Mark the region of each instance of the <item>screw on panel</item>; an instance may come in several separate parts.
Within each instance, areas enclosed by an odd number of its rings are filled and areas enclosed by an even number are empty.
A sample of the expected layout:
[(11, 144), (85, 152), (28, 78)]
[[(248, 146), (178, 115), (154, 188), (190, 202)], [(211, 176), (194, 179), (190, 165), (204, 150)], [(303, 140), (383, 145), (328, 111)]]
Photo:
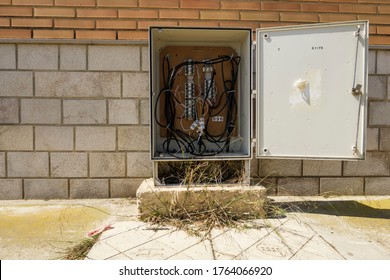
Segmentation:
[(355, 157), (358, 153), (358, 149), (356, 145), (355, 144), (352, 148), (353, 152), (353, 154)]

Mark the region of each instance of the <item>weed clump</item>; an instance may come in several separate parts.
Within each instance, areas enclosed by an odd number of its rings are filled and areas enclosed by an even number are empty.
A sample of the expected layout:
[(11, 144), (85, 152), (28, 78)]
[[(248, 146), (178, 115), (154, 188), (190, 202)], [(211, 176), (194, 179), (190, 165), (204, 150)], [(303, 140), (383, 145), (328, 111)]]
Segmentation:
[(159, 178), (158, 178), (162, 183), (167, 185), (172, 184), (188, 186), (191, 185), (214, 184), (238, 184), (243, 182), (245, 177), (245, 167), (243, 161), (174, 161), (170, 162), (166, 162), (160, 163)]
[(84, 260), (91, 249), (100, 237), (101, 233), (100, 233), (87, 238), (84, 238), (82, 241), (71, 247), (66, 250), (64, 255), (63, 260)]
[[(153, 180), (138, 196), (138, 203), (141, 220), (163, 226), (169, 225), (196, 235), (206, 235), (214, 228), (231, 227), (240, 228), (249, 226), (246, 221), (265, 217), (264, 205), (266, 200), (266, 191), (263, 187), (255, 186), (248, 186), (246, 179), (245, 161), (232, 160), (230, 161), (176, 161), (159, 163), (157, 178), (162, 185), (155, 187)], [(176, 187), (172, 190), (171, 185)]]
[(259, 197), (256, 201), (256, 193), (249, 198), (247, 192), (234, 192), (225, 196), (224, 193), (218, 193), (205, 189), (201, 191), (187, 191), (183, 192), (182, 196), (178, 195), (176, 200), (166, 201), (162, 206), (166, 209), (150, 209), (149, 215), (143, 215), (143, 220), (149, 222), (164, 225), (171, 225), (194, 234), (206, 233), (210, 232), (213, 228), (232, 227), (238, 228), (245, 227), (247, 221), (253, 219), (264, 218), (264, 209), (263, 204), (264, 198)]

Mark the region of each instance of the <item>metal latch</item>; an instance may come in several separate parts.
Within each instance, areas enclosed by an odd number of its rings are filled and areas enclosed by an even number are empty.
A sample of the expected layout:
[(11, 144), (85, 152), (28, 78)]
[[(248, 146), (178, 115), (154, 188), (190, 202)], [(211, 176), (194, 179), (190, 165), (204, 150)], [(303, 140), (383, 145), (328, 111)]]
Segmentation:
[(251, 145), (253, 149), (256, 145), (256, 138), (251, 138)]
[(352, 89), (352, 95), (356, 96), (361, 95), (363, 94), (361, 90), (362, 86), (363, 85), (358, 84), (353, 88)]

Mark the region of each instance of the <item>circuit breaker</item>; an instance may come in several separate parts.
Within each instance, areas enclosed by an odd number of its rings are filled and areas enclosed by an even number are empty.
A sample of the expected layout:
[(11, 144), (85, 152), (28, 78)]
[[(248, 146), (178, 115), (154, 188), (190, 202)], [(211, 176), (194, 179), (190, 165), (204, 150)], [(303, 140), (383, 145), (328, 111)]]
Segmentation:
[(151, 158), (155, 161), (218, 160), (250, 160), (254, 146), (258, 158), (284, 158), (339, 159), (347, 160), (363, 159), (365, 155), (365, 137), (367, 98), (367, 66), (368, 22), (364, 21), (347, 22), (256, 29), (256, 42), (252, 43), (252, 30), (241, 28), (203, 28), (151, 27), (149, 31), (150, 41), (150, 101), (151, 123)]

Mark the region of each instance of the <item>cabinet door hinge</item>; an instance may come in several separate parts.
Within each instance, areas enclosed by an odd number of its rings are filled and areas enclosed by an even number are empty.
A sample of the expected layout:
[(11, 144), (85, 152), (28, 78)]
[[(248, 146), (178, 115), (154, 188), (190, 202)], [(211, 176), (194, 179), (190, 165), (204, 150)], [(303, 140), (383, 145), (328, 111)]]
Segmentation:
[(253, 99), (257, 99), (256, 98), (257, 91), (256, 90), (252, 90), (251, 94), (251, 98)]

